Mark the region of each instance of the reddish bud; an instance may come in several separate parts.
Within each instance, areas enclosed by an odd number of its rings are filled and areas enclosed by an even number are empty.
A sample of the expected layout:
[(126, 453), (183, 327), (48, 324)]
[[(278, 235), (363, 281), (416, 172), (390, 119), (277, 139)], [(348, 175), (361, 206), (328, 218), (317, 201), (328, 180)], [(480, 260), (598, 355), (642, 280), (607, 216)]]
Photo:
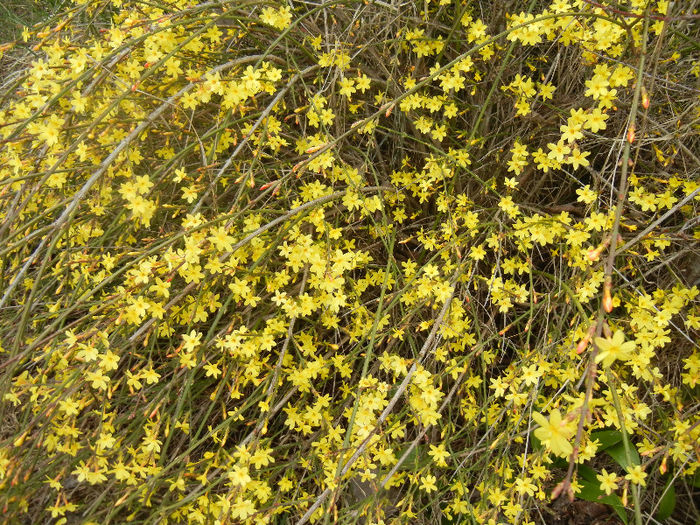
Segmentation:
[(603, 307), (606, 313), (610, 313), (613, 308), (613, 301), (611, 295), (611, 283), (608, 279), (604, 285), (603, 296)]
[(601, 253), (604, 248), (604, 244), (598, 247), (598, 248), (590, 250), (587, 252), (587, 256), (590, 261), (597, 261)]
[(576, 353), (580, 355), (587, 347), (590, 341), (590, 335), (586, 335), (578, 344), (576, 348)]
[[(161, 401), (154, 409), (153, 409), (149, 415), (148, 414), (149, 419), (153, 419), (158, 412), (159, 409), (162, 403)], [(145, 412), (144, 415), (146, 415)]]
[(558, 484), (554, 488), (551, 493), (551, 498), (552, 500), (556, 500), (560, 495), (564, 488), (565, 482), (566, 481), (563, 481)]

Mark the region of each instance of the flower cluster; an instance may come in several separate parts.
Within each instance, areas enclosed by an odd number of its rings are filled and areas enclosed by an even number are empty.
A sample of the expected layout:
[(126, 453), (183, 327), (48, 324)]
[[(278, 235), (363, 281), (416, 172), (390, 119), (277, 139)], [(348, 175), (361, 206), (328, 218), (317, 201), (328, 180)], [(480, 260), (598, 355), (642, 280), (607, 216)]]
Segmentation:
[[(75, 0), (67, 12), (25, 32), (26, 45), (0, 45), (0, 50), (17, 59), (0, 96), (0, 409), (5, 423), (0, 441), (0, 501), (9, 521), (44, 523), (251, 523), (353, 521), (411, 523), (443, 519), (481, 523), (535, 523), (551, 495), (567, 494), (608, 504), (623, 519), (652, 510), (662, 522), (675, 510), (664, 494), (685, 490), (697, 481), (700, 294), (697, 285), (699, 163), (688, 138), (697, 133), (696, 75), (682, 22), (668, 1), (594, 2), (555, 0), (521, 13), (483, 13), (473, 1), (428, 0), (399, 12), (384, 2), (355, 2), (321, 7), (311, 4), (122, 0)], [(692, 519), (678, 507), (677, 522)]]

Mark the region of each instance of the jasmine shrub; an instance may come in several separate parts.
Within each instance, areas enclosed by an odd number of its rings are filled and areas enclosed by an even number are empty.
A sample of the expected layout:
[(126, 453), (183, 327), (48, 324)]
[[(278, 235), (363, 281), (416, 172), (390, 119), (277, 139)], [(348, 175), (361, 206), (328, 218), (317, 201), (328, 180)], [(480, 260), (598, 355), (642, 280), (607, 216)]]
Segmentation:
[(0, 501), (7, 523), (545, 523), (552, 515), (553, 498), (599, 501), (623, 521), (689, 523), (697, 520), (699, 411), (698, 182), (698, 16), (695, 2), (566, 0), (522, 2), (460, 0), (319, 2), (75, 0), (59, 14), (0, 47), (13, 65), (0, 90)]

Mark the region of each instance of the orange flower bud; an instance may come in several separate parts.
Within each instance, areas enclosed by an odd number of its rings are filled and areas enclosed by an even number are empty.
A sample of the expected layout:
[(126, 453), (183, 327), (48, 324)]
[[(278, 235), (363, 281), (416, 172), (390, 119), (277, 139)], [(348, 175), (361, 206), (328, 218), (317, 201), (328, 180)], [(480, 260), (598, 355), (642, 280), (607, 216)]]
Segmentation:
[(580, 355), (587, 347), (590, 341), (590, 335), (586, 335), (578, 344), (576, 348), (576, 353)]
[(552, 500), (556, 500), (561, 494), (565, 487), (565, 485), (566, 481), (563, 481), (558, 484), (555, 487), (552, 491), (550, 496)]
[(587, 252), (587, 256), (590, 261), (597, 261), (601, 253), (604, 248), (604, 244), (598, 247), (598, 248), (590, 250)]
[(603, 307), (606, 313), (610, 313), (613, 308), (613, 303), (611, 295), (611, 282), (607, 281), (604, 286), (603, 295)]

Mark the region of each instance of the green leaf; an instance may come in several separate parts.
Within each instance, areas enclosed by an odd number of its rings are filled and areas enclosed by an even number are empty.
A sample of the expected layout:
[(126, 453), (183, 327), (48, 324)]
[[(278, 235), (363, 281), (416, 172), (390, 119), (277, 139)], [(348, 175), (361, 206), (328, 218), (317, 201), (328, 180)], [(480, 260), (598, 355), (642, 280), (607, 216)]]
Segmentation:
[[(427, 454), (429, 449), (427, 445), (421, 444), (422, 445), (417, 445), (411, 449), (406, 459), (399, 468), (399, 470), (410, 470), (420, 468), (420, 466), (424, 466), (429, 463), (429, 457)], [(402, 448), (397, 456), (399, 459), (410, 446), (407, 446)]]
[(662, 498), (659, 502), (655, 516), (655, 519), (662, 522), (668, 519), (672, 515), (676, 505), (676, 493), (672, 481), (673, 481), (672, 476), (666, 484)]
[(584, 479), (588, 481), (593, 483), (597, 483), (596, 472), (591, 468), (585, 465), (578, 465), (578, 474)]
[(591, 481), (582, 479), (578, 481), (581, 486), (580, 492), (576, 493), (576, 497), (588, 501), (592, 501), (597, 502), (604, 493), (600, 488), (598, 481)]
[(628, 465), (623, 442), (618, 444), (605, 450), (605, 452), (611, 456), (623, 469), (627, 470), (628, 466), (636, 466), (641, 464), (640, 457), (636, 448), (630, 443), (630, 449), (632, 464)]
[(598, 450), (605, 450), (621, 442), (623, 438), (621, 432), (616, 430), (603, 430), (590, 433), (590, 440), (598, 440), (601, 444)]
[(620, 498), (615, 494), (607, 495), (601, 490), (598, 482), (592, 482), (585, 479), (581, 479), (577, 481), (581, 486), (581, 490), (576, 495), (578, 498), (589, 501), (605, 504), (611, 506), (616, 513), (624, 523), (626, 525), (628, 524), (628, 518), (626, 510)]
[(610, 494), (612, 495), (606, 496), (598, 500), (605, 504), (610, 505), (623, 522), (626, 525), (628, 524), (628, 518), (626, 510), (623, 504), (621, 499), (616, 494)]

